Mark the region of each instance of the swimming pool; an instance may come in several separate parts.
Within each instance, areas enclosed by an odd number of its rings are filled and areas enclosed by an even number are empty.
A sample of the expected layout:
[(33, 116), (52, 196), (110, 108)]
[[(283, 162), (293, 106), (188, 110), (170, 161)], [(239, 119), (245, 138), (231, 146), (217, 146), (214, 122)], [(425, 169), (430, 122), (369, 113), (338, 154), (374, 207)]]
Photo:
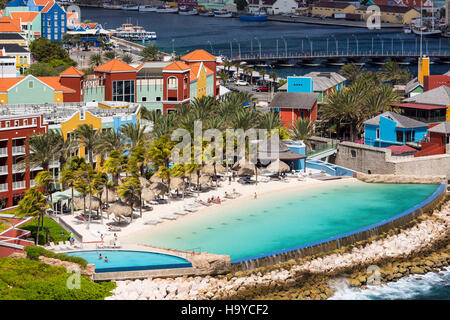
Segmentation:
[(296, 247), (329, 238), (372, 225), (395, 216), (427, 199), (438, 189), (439, 185), (399, 184), (378, 184), (350, 181), (341, 181), (334, 184), (323, 184), (299, 191), (289, 190), (260, 197), (256, 200), (240, 201), (223, 206), (215, 206), (215, 210), (204, 214), (192, 215), (184, 221), (177, 221), (145, 234), (134, 237), (133, 241), (142, 242), (156, 246), (187, 250), (195, 248), (212, 253), (230, 255), (232, 262), (247, 258)]
[[(83, 258), (91, 264), (95, 264), (95, 273), (108, 272), (132, 271), (139, 270), (164, 269), (181, 268), (185, 268), (192, 267), (191, 263), (182, 258), (170, 255), (148, 252), (124, 250), (97, 250), (93, 251), (88, 251), (66, 252), (65, 254)], [(103, 261), (106, 256), (108, 258), (108, 262)], [(102, 259), (99, 259), (99, 254), (102, 254)]]

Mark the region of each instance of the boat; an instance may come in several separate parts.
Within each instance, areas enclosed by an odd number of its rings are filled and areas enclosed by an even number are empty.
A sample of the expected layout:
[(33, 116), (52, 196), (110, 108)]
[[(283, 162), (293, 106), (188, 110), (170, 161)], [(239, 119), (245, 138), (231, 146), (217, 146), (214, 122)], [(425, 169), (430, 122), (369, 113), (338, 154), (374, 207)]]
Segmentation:
[(114, 10), (121, 10), (122, 8), (122, 6), (120, 5), (107, 4), (103, 4), (103, 8), (105, 9)]
[(441, 35), (442, 31), (440, 30), (436, 30), (433, 28), (429, 28), (425, 26), (421, 26), (423, 27), (416, 27), (412, 28), (412, 32), (417, 35), (419, 36), (428, 37), (438, 37)]
[(178, 7), (170, 7), (170, 6), (166, 4), (158, 7), (157, 6), (156, 12), (159, 13), (171, 13), (173, 14), (178, 13)]
[(264, 11), (257, 11), (259, 12), (245, 13), (239, 15), (239, 19), (245, 21), (267, 21), (268, 16), (267, 15)]
[(112, 31), (115, 35), (118, 38), (130, 41), (148, 41), (157, 39), (157, 36), (155, 32), (151, 31), (146, 31), (143, 27), (137, 26), (135, 26), (131, 24), (122, 24), (122, 26), (117, 29)]
[(139, 12), (156, 12), (156, 9), (158, 8), (151, 6), (139, 6)]
[(178, 11), (178, 14), (181, 15), (196, 15), (198, 14), (198, 10), (195, 8), (188, 7), (184, 6), (181, 6)]
[(139, 9), (139, 5), (122, 5), (122, 10), (131, 11), (138, 11)]
[(199, 16), (208, 17), (212, 17), (214, 16), (214, 12), (213, 11), (205, 10), (200, 10), (198, 11), (199, 15)]
[(405, 34), (411, 34), (412, 30), (411, 32), (411, 28), (409, 25), (407, 28), (406, 26), (403, 30)]
[(231, 18), (233, 14), (231, 13), (233, 12), (229, 12), (225, 10), (215, 10), (214, 13), (214, 17), (221, 18)]

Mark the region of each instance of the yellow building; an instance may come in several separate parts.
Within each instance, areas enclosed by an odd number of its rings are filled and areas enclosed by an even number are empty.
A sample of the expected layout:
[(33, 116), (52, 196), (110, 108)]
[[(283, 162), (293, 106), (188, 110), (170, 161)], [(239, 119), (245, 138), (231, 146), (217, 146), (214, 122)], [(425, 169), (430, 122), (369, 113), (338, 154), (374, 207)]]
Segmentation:
[(29, 51), (25, 48), (21, 46), (16, 43), (4, 43), (0, 44), (0, 50), (4, 51), (6, 56), (11, 56), (16, 58), (16, 69), (22, 74), (30, 67), (31, 59), (31, 55)]
[[(380, 17), (381, 23), (409, 24), (411, 24), (413, 19), (420, 18), (420, 13), (413, 8), (405, 7), (393, 6), (377, 5), (380, 9)], [(374, 12), (367, 12), (367, 7), (361, 7), (354, 12), (365, 16), (364, 20), (367, 20)]]
[(28, 47), (28, 43), (26, 38), (24, 37), (19, 33), (13, 33), (15, 32), (10, 33), (6, 32), (1, 32), (0, 30), (0, 44), (16, 44), (20, 46), (25, 48)]
[(355, 13), (356, 7), (353, 5), (348, 3), (342, 2), (319, 2), (317, 3), (312, 5), (311, 10), (312, 15), (322, 15), (328, 17), (333, 17), (334, 14), (351, 13)]

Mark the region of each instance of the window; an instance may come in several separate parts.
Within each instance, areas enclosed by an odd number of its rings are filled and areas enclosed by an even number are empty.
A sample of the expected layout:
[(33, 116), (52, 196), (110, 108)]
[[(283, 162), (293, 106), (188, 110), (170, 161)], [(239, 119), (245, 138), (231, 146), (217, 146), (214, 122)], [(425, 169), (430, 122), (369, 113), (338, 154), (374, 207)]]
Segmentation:
[(156, 97), (156, 101), (161, 101), (161, 97)]
[(380, 130), (378, 127), (376, 130), (376, 139), (380, 139)]
[(413, 134), (412, 136), (412, 131), (405, 131), (405, 142), (410, 142), (414, 141), (412, 139)]
[(403, 132), (401, 131), (396, 131), (396, 136), (397, 142), (399, 142), (403, 143)]
[(6, 121), (6, 127), (9, 128), (10, 126), (10, 122), (8, 121)]
[(28, 80), (28, 87), (29, 89), (33, 89), (34, 87), (34, 83), (31, 79), (29, 82)]
[(354, 158), (356, 157), (356, 151), (355, 150), (351, 150), (351, 157)]
[(113, 101), (135, 102), (135, 82), (132, 80), (125, 80), (121, 81), (113, 81)]
[(19, 126), (19, 120), (15, 120), (14, 122), (14, 126), (17, 127)]
[(142, 97), (142, 102), (146, 102), (147, 101), (147, 97)]
[(26, 126), (28, 125), (28, 121), (26, 118), (23, 122), (23, 125)]
[(34, 117), (32, 121), (33, 125), (36, 125), (37, 123), (37, 119), (35, 118)]
[(178, 79), (174, 77), (169, 77), (168, 80), (168, 89), (177, 89), (178, 85), (178, 83), (177, 85)]

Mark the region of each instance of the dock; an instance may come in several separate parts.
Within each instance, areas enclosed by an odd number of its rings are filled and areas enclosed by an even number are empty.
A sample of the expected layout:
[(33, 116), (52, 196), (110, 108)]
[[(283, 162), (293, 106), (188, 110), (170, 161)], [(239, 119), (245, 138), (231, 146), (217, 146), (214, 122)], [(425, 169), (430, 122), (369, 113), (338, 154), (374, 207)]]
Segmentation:
[[(303, 16), (290, 16), (274, 15), (268, 17), (268, 21), (272, 21), (290, 23), (298, 23), (311, 24), (324, 25), (344, 27), (363, 28), (367, 28), (367, 25), (365, 21), (340, 20), (328, 18), (319, 18)], [(404, 28), (403, 24), (381, 23), (381, 28)]]

